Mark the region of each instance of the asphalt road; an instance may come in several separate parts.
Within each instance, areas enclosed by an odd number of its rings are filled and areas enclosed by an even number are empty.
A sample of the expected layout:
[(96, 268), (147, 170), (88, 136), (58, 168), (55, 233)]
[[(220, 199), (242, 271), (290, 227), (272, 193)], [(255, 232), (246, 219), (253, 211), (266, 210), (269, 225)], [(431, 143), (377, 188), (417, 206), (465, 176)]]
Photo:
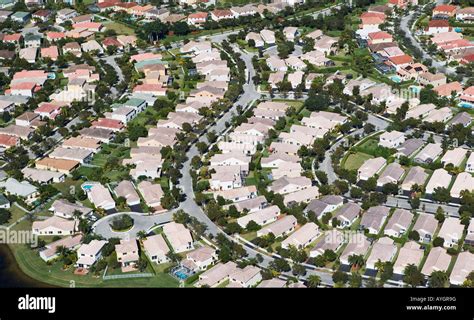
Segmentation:
[[(138, 232), (143, 231), (148, 231), (155, 226), (167, 223), (172, 221), (173, 212), (167, 212), (162, 214), (150, 215), (144, 215), (139, 213), (133, 212), (119, 212), (121, 213), (112, 214), (105, 217), (99, 220), (93, 225), (93, 229), (95, 233), (100, 235), (107, 239), (114, 238), (128, 239), (131, 238), (136, 237)], [(126, 232), (116, 232), (111, 229), (110, 224), (112, 220), (124, 214), (131, 216), (134, 220), (134, 225), (132, 229)]]
[[(410, 11), (408, 15), (402, 16), (400, 23), (400, 29), (404, 31), (407, 37), (411, 40), (412, 44), (420, 50), (422, 54), (422, 58), (425, 60), (428, 59), (432, 60), (432, 66), (436, 68), (438, 72), (447, 74), (452, 75), (456, 75), (456, 70), (451, 67), (447, 67), (445, 62), (437, 60), (425, 51), (424, 49), (413, 35), (412, 31), (409, 27), (408, 24), (414, 15), (416, 11)], [(445, 2), (442, 0), (436, 0), (436, 4), (439, 5)]]
[[(190, 173), (191, 167), (191, 161), (193, 157), (199, 155), (199, 152), (196, 147), (196, 143), (191, 146), (186, 155), (188, 159), (183, 165), (182, 173), (183, 175), (179, 182), (178, 186), (187, 197), (185, 201), (181, 203), (179, 208), (188, 213), (207, 225), (208, 231), (211, 234), (215, 236), (219, 231), (218, 227), (213, 223), (196, 203), (193, 197), (194, 193), (192, 183), (192, 178)], [(219, 137), (227, 128), (226, 123), (230, 121), (238, 106), (246, 107), (253, 101), (259, 98), (260, 94), (256, 90), (255, 86), (252, 79), (255, 74), (255, 71), (252, 64), (252, 55), (241, 51), (241, 58), (245, 63), (246, 68), (245, 72), (250, 75), (248, 81), (243, 87), (243, 92), (241, 95), (231, 108), (208, 129), (207, 132), (214, 131)], [(200, 142), (209, 143), (205, 134), (202, 134), (198, 140)]]

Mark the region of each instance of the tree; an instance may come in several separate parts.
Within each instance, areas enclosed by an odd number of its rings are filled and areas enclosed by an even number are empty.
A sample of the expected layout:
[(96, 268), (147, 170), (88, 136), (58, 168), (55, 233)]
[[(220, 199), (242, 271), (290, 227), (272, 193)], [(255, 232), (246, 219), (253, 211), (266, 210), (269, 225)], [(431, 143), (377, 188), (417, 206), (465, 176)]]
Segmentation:
[(385, 262), (384, 265), (383, 270), (380, 276), (381, 281), (384, 282), (385, 282), (393, 277), (393, 264), (390, 262)]
[(187, 23), (183, 21), (173, 23), (172, 30), (176, 35), (186, 35), (190, 33), (190, 29), (188, 23)]
[(420, 200), (419, 196), (415, 196), (411, 198), (410, 198), (409, 202), (413, 210), (414, 209), (418, 209), (420, 205)]
[(137, 265), (138, 269), (140, 272), (144, 272), (146, 269), (148, 265), (148, 261), (146, 259), (140, 258)]
[(0, 209), (0, 225), (6, 224), (11, 218), (11, 214), (8, 210), (1, 208)]
[(229, 222), (225, 228), (225, 232), (228, 234), (236, 234), (241, 232), (242, 231), (242, 227), (237, 223), (235, 222), (231, 222), (230, 224)]
[(422, 285), (424, 280), (424, 276), (423, 275), (414, 264), (409, 264), (409, 265), (405, 267), (404, 272), (403, 281), (407, 284), (413, 287), (416, 287)]
[(408, 235), (408, 237), (409, 239), (414, 241), (418, 241), (420, 240), (420, 236), (418, 232), (416, 230), (412, 230)]
[(344, 285), (348, 280), (348, 275), (344, 272), (337, 270), (339, 271), (334, 272), (332, 276), (333, 281), (337, 284), (342, 285)]
[(433, 200), (437, 201), (438, 202), (447, 203), (451, 200), (451, 196), (449, 190), (446, 188), (442, 187), (438, 187), (436, 188), (435, 188), (433, 193), (432, 196)]
[(433, 246), (436, 247), (443, 247), (444, 243), (445, 240), (441, 237), (436, 237), (433, 241)]
[(306, 268), (300, 264), (295, 264), (294, 266), (293, 264), (292, 274), (295, 276), (305, 276), (306, 274)]
[(134, 124), (130, 124), (128, 127), (128, 131), (130, 140), (135, 141), (137, 141), (139, 137), (145, 137), (148, 135), (148, 131), (146, 127), (141, 125)]
[(435, 215), (435, 219), (438, 220), (439, 223), (443, 223), (446, 217), (445, 213), (442, 207), (438, 207)]
[(360, 288), (362, 285), (362, 276), (359, 274), (355, 272), (353, 272), (350, 277), (349, 284), (350, 287), (353, 288)]
[(250, 220), (246, 226), (246, 230), (249, 232), (252, 232), (257, 231), (261, 229), (261, 226), (254, 221), (252, 219), (251, 222)]
[(352, 268), (356, 270), (360, 268), (364, 265), (364, 257), (361, 255), (357, 255), (353, 254), (349, 256), (348, 261)]
[(310, 288), (316, 288), (321, 285), (321, 280), (320, 276), (313, 274), (315, 275), (312, 275), (308, 276), (307, 281), (307, 286)]
[(465, 287), (470, 288), (474, 288), (474, 271), (471, 271), (464, 282), (462, 286)]
[(448, 285), (448, 276), (446, 272), (442, 271), (433, 271), (430, 276), (428, 283), (429, 287), (434, 288), (440, 288), (447, 287)]
[(273, 269), (278, 272), (289, 272), (291, 269), (290, 265), (288, 263), (285, 259), (279, 258), (277, 258), (270, 262), (270, 268)]
[(201, 141), (196, 143), (196, 146), (199, 152), (202, 154), (206, 151), (208, 147), (206, 143)]
[(314, 50), (315, 41), (314, 39), (309, 37), (305, 37), (303, 40), (303, 45), (302, 47), (303, 53), (306, 53)]

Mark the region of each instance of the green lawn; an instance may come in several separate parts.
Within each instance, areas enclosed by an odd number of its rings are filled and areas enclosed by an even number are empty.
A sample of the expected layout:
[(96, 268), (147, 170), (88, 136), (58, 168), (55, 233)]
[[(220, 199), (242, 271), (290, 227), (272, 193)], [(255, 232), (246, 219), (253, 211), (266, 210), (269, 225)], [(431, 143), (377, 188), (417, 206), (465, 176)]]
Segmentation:
[(105, 166), (105, 165), (111, 157), (113, 157), (121, 159), (128, 158), (130, 155), (130, 148), (122, 146), (106, 144), (104, 144), (101, 151), (94, 156), (91, 162), (92, 165), (96, 165), (101, 167)]
[(359, 169), (366, 160), (373, 158), (374, 157), (370, 155), (365, 153), (360, 152), (356, 152), (354, 153), (350, 153), (346, 159), (344, 163), (344, 168), (348, 170), (355, 170)]
[(117, 22), (112, 22), (106, 21), (103, 23), (106, 28), (107, 29), (111, 30), (115, 30), (117, 34), (122, 35), (134, 35), (135, 33), (135, 31), (130, 27), (124, 24)]
[(72, 193), (77, 192), (80, 190), (80, 185), (84, 182), (83, 180), (79, 180), (75, 181), (68, 177), (69, 178), (66, 178), (64, 182), (54, 184), (54, 187), (60, 191), (63, 196), (66, 196)]
[(368, 154), (374, 156), (376, 151), (378, 147), (378, 139), (374, 138), (369, 138), (371, 139), (368, 139), (359, 145), (358, 145), (355, 147), (354, 148), (356, 151)]

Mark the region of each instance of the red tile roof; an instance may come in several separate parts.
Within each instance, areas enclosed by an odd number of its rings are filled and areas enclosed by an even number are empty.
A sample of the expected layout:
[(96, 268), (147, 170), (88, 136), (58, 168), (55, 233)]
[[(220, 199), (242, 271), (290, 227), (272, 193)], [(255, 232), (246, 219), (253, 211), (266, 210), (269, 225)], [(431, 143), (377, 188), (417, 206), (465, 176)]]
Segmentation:
[(446, 20), (430, 20), (428, 24), (428, 26), (429, 28), (434, 27), (449, 27), (450, 25), (448, 21)]
[(62, 106), (56, 104), (48, 103), (44, 103), (39, 106), (39, 107), (35, 109), (35, 113), (48, 113), (50, 114), (62, 108)]
[(437, 5), (433, 10), (433, 12), (454, 12), (456, 10), (456, 6), (450, 5)]
[(140, 84), (142, 85), (137, 85), (133, 90), (133, 92), (144, 91), (165, 91), (167, 90), (160, 85), (158, 84)]
[(392, 35), (384, 31), (380, 31), (376, 32), (370, 33), (369, 32), (368, 37), (373, 40), (378, 39), (391, 39), (392, 37)]
[(21, 33), (17, 33), (15, 34), (5, 34), (3, 40), (4, 41), (6, 42), (11, 41), (16, 41), (14, 42), (20, 41), (21, 37), (22, 39), (22, 35)]
[(122, 47), (124, 46), (114, 37), (107, 37), (102, 41), (102, 45), (105, 47), (111, 46)]
[(36, 84), (33, 82), (22, 82), (20, 83), (12, 84), (11, 87), (12, 90), (32, 90), (35, 88)]
[(390, 57), (389, 59), (393, 64), (397, 65), (401, 65), (411, 63), (413, 63), (413, 60), (411, 56), (405, 54), (405, 55), (396, 56), (394, 57)]
[(208, 13), (206, 12), (195, 12), (197, 13), (193, 13), (188, 16), (189, 19), (206, 19), (208, 15)]
[(122, 122), (118, 120), (105, 118), (100, 118), (96, 121), (92, 122), (92, 126), (94, 127), (98, 127), (114, 129), (122, 129), (124, 126)]
[(19, 139), (17, 137), (3, 134), (0, 134), (0, 145), (5, 147), (9, 147), (14, 146), (17, 144)]
[(470, 63), (474, 62), (474, 54), (468, 54), (470, 55), (465, 55), (462, 59), (464, 63)]

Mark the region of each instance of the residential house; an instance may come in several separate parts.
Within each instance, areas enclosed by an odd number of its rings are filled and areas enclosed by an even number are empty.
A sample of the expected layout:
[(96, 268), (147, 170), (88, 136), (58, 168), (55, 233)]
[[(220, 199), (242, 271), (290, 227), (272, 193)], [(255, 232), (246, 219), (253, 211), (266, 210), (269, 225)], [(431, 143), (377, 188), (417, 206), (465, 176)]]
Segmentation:
[(393, 268), (394, 274), (404, 275), (405, 269), (408, 265), (414, 265), (417, 267), (419, 266), (424, 256), (424, 251), (419, 244), (413, 241), (407, 241), (404, 245), (400, 250), (398, 254), (397, 259), (394, 264)]
[(321, 239), (310, 251), (310, 257), (313, 258), (324, 254), (327, 249), (336, 253), (340, 249), (344, 242), (344, 236), (342, 232), (336, 229), (332, 229), (334, 230), (327, 231)]
[(438, 221), (435, 219), (434, 215), (425, 213), (420, 213), (412, 230), (418, 232), (421, 241), (428, 243), (432, 241), (433, 240), (433, 236), (436, 230), (438, 225)]
[(166, 242), (161, 234), (157, 234), (152, 236), (148, 236), (142, 241), (145, 252), (149, 259), (153, 262), (160, 264), (169, 261), (167, 255), (170, 251)]
[(390, 210), (390, 208), (383, 206), (376, 206), (368, 209), (362, 216), (360, 224), (360, 229), (367, 229), (369, 233), (374, 234), (378, 234), (385, 222), (388, 217)]
[(395, 255), (397, 251), (397, 246), (395, 245), (393, 240), (387, 237), (382, 237), (377, 240), (373, 246), (370, 254), (366, 262), (366, 268), (374, 270), (377, 268), (375, 266), (378, 261), (385, 262), (391, 262)]
[(66, 237), (54, 242), (50, 243), (46, 245), (44, 250), (40, 251), (40, 257), (46, 262), (53, 260), (59, 256), (57, 248), (64, 247), (65, 249), (73, 251), (79, 247), (83, 238), (82, 234), (76, 234), (78, 235), (70, 236)]
[(365, 181), (369, 179), (379, 173), (380, 173), (383, 168), (386, 164), (386, 160), (382, 157), (379, 157), (375, 158), (366, 160), (363, 164), (358, 170), (358, 180), (362, 180)]
[(276, 238), (284, 236), (290, 233), (295, 229), (297, 222), (296, 218), (291, 215), (287, 215), (268, 225), (257, 231), (257, 236), (260, 237), (264, 236), (270, 233), (272, 233)]
[(115, 249), (117, 256), (117, 260), (121, 265), (124, 272), (124, 268), (128, 268), (125, 270), (130, 270), (135, 267), (139, 260), (139, 250), (136, 239), (132, 238), (127, 240), (121, 239), (119, 244), (115, 245)]
[(280, 210), (277, 206), (273, 205), (254, 212), (248, 214), (237, 219), (237, 223), (243, 228), (246, 228), (249, 222), (252, 221), (261, 226), (271, 223), (276, 221), (280, 214)]
[(187, 253), (185, 259), (181, 261), (181, 265), (194, 272), (204, 271), (216, 261), (217, 261), (217, 252), (214, 248), (207, 246), (203, 246)]
[(437, 236), (444, 239), (444, 247), (449, 248), (454, 247), (452, 246), (457, 246), (463, 235), (464, 227), (461, 223), (459, 219), (454, 217), (447, 217), (444, 221), (440, 230)]
[(405, 172), (404, 168), (398, 163), (396, 162), (392, 162), (386, 167), (380, 175), (377, 181), (377, 185), (378, 187), (382, 187), (387, 184), (389, 183), (394, 184), (398, 184)]
[(421, 270), (421, 273), (426, 276), (430, 276), (433, 272), (438, 271), (447, 271), (451, 261), (451, 256), (447, 253), (445, 249), (441, 247), (433, 247), (430, 251)]
[(334, 216), (340, 224), (339, 225), (340, 228), (350, 227), (356, 220), (359, 216), (362, 210), (362, 209), (358, 204), (351, 202), (349, 202), (345, 204), (337, 211), (335, 216)]
[(33, 234), (41, 236), (52, 236), (73, 235), (77, 229), (77, 221), (73, 220), (68, 220), (61, 218), (57, 216), (53, 216), (44, 220), (34, 221), (32, 225), (32, 230)]
[(291, 247), (298, 249), (303, 249), (316, 240), (320, 233), (319, 227), (313, 222), (308, 222), (289, 236), (284, 240), (283, 240), (281, 244), (282, 248), (287, 249)]
[(98, 183), (94, 183), (90, 188), (91, 189), (86, 189), (87, 191), (87, 195), (89, 199), (97, 208), (101, 208), (105, 210), (110, 210), (115, 208), (115, 202), (107, 188)]
[(435, 191), (436, 189), (441, 188), (449, 189), (452, 180), (452, 176), (447, 171), (442, 168), (439, 168), (434, 171), (432, 175), (425, 188), (425, 193), (428, 195), (432, 195)]
[(396, 209), (388, 221), (384, 229), (384, 235), (390, 236), (398, 238), (405, 234), (409, 228), (413, 219), (414, 215), (410, 211), (403, 209)]
[(101, 258), (102, 249), (108, 241), (102, 240), (94, 240), (87, 244), (83, 244), (78, 248), (77, 253), (78, 260), (77, 260), (75, 265), (79, 268), (83, 268), (88, 269), (97, 261)]
[(195, 249), (194, 248), (193, 239), (190, 231), (182, 224), (174, 222), (170, 222), (163, 226), (163, 232), (165, 235), (172, 248), (175, 253), (179, 253)]

